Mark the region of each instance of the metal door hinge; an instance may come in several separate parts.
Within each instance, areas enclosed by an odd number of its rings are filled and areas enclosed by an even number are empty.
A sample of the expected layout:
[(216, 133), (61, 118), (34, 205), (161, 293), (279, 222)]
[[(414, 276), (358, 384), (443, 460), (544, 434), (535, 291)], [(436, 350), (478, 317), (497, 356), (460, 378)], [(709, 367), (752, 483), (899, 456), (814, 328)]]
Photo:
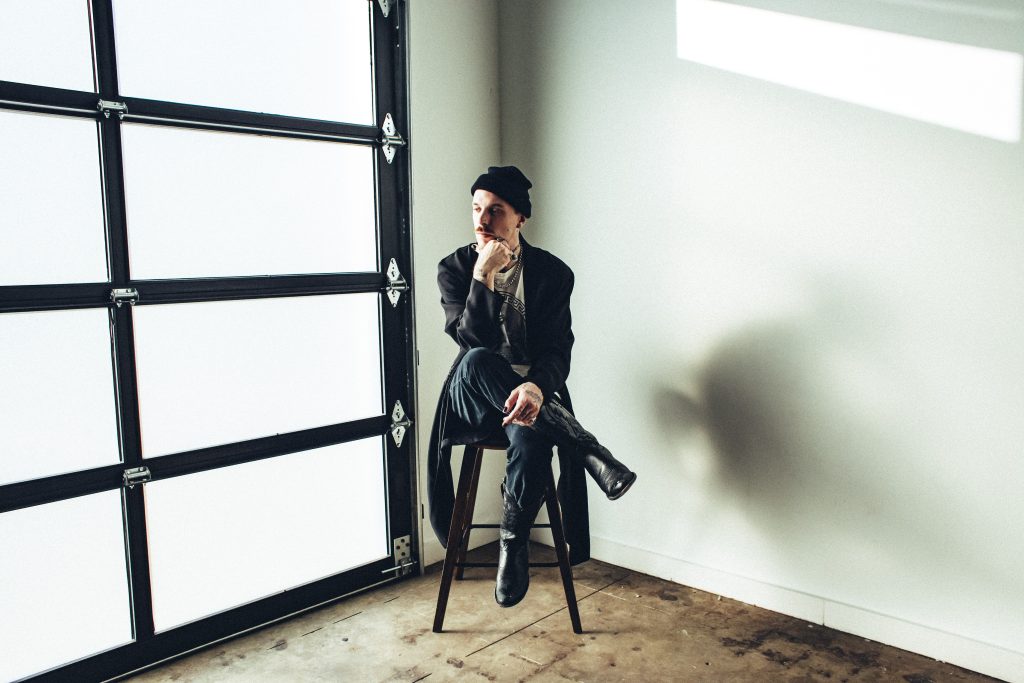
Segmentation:
[(392, 421), (390, 427), (391, 434), (397, 446), (401, 447), (407, 429), (413, 424), (406, 414), (400, 401), (396, 401), (391, 415)]
[(406, 292), (410, 289), (408, 283), (400, 272), (396, 261), (393, 257), (390, 261), (386, 274), (388, 279), (388, 284), (385, 291), (394, 308), (396, 308), (402, 292)]
[(392, 0), (378, 0), (378, 3), (385, 18), (388, 18), (392, 5)]
[(121, 307), (122, 304), (126, 302), (133, 306), (139, 299), (139, 294), (137, 290), (133, 288), (123, 288), (119, 289), (112, 289), (110, 299), (117, 307)]
[(124, 486), (128, 488), (133, 488), (136, 484), (140, 484), (148, 482), (152, 480), (152, 476), (148, 466), (130, 469), (124, 471), (123, 476)]
[(382, 132), (380, 142), (384, 153), (388, 163), (392, 163), (396, 153), (396, 147), (405, 146), (406, 142), (398, 132), (391, 114), (387, 112), (382, 127)]
[(393, 555), (395, 563), (395, 567), (384, 570), (382, 573), (398, 572), (398, 576), (405, 576), (411, 572), (416, 563), (411, 554), (411, 535), (407, 535), (393, 539)]
[(105, 118), (109, 118), (111, 112), (117, 112), (119, 119), (123, 119), (127, 111), (127, 105), (125, 102), (109, 101), (100, 99), (97, 106), (98, 110), (103, 113)]

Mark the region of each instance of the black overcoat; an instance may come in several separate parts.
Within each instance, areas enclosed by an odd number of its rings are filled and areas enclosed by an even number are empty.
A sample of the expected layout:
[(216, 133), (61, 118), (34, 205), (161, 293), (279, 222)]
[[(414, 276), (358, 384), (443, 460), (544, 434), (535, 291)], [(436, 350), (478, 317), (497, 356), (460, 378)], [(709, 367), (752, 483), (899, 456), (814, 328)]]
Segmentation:
[[(431, 524), (442, 545), (446, 546), (454, 503), (454, 492), (450, 459), (452, 446), (481, 440), (493, 435), (494, 431), (481, 432), (470, 427), (449, 409), (448, 389), (454, 369), (468, 350), (479, 347), (497, 349), (501, 341), (498, 317), (504, 299), (471, 276), (478, 255), (471, 244), (457, 250), (438, 264), (438, 284), (446, 317), (445, 330), (458, 344), (459, 352), (445, 381), (437, 406), (428, 449), (428, 495)], [(573, 341), (569, 303), (574, 281), (573, 273), (567, 265), (549, 252), (530, 245), (520, 236), (527, 324), (527, 347), (531, 368), (525, 379), (539, 385), (546, 401), (557, 399), (571, 411), (571, 403), (565, 381), (568, 375)], [(572, 459), (566, 449), (560, 447), (558, 451), (560, 471), (558, 490), (572, 565), (589, 559), (589, 526), (585, 474), (581, 465)]]

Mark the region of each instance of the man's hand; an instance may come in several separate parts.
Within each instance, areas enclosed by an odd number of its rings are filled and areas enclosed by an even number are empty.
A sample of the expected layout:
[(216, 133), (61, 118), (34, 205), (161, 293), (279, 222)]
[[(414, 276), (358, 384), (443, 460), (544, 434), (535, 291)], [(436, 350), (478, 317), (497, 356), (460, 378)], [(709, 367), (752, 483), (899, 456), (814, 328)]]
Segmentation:
[(513, 252), (507, 245), (504, 240), (494, 239), (489, 241), (482, 247), (478, 249), (478, 256), (472, 276), (493, 290), (494, 284), (494, 275), (509, 265), (513, 259)]
[(531, 382), (524, 382), (513, 390), (505, 403), (504, 408), (506, 415), (502, 423), (502, 427), (512, 424), (531, 427), (537, 418), (544, 401), (544, 397), (539, 387)]

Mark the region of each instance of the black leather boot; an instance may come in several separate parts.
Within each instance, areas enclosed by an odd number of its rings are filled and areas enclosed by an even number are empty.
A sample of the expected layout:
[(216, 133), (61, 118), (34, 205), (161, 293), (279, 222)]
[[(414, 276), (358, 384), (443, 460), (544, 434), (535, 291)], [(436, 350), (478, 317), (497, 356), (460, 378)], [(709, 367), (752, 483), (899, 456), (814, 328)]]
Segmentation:
[(565, 407), (554, 401), (545, 401), (533, 427), (560, 446), (564, 446), (575, 452), (575, 457), (581, 458), (583, 466), (610, 500), (615, 500), (624, 495), (636, 479), (637, 475), (620, 462), (586, 430)]
[(525, 597), (529, 583), (529, 566), (528, 545), (531, 526), (539, 510), (541, 499), (535, 504), (521, 508), (502, 486), (503, 498), (503, 515), (499, 531), (499, 553), (495, 593), (495, 601), (504, 608), (516, 605)]

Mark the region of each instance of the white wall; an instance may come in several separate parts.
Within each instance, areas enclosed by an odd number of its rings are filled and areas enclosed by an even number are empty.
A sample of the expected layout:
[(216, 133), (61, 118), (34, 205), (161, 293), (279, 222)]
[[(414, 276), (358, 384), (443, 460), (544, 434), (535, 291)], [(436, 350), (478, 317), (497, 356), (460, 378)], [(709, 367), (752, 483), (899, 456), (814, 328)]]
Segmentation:
[[(428, 0), (409, 3), (410, 55), (410, 149), (412, 168), (412, 224), (414, 247), (414, 288), (417, 341), (419, 356), (416, 436), (418, 440), (421, 501), (426, 507), (426, 451), (436, 400), (458, 347), (443, 331), (444, 320), (436, 283), (437, 263), (456, 248), (472, 241), (469, 188), (479, 174), (500, 160), (497, 7), (495, 0)], [(421, 557), (426, 565), (443, 559), (443, 550), (435, 538), (428, 520), (424, 520)], [(490, 458), (481, 481), (500, 480), (501, 458)], [(480, 486), (481, 510), (491, 502), (497, 510), (497, 483), (494, 487)], [(496, 532), (474, 532), (473, 545), (496, 539)], [(453, 458), (453, 468), (457, 475), (461, 459), (461, 447)]]
[[(503, 158), (521, 165), (535, 185), (530, 237), (565, 258), (577, 274), (573, 311), (577, 343), (569, 382), (579, 414), (640, 476), (633, 492), (614, 504), (594, 496), (591, 509), (595, 557), (742, 599), (1012, 680), (1024, 680), (1024, 305), (1024, 148), (678, 60), (674, 0), (507, 0), (499, 5)], [(1024, 21), (1019, 3), (862, 1), (829, 4), (835, 20), (1016, 52), (1024, 51)], [(761, 0), (761, 6), (802, 13), (812, 3)], [(421, 370), (421, 386), (428, 388), (436, 375)]]

